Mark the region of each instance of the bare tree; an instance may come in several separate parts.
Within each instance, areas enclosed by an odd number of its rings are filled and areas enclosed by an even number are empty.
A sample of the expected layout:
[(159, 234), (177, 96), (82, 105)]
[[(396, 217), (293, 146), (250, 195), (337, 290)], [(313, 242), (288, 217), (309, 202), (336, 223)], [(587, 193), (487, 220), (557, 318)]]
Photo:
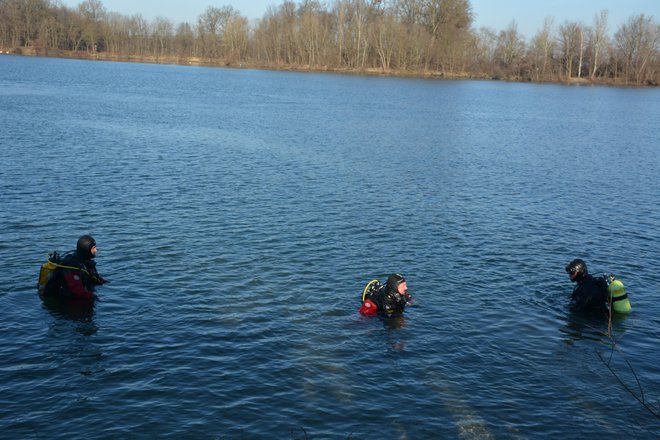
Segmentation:
[(510, 24), (507, 29), (499, 33), (495, 50), (495, 60), (499, 65), (508, 75), (512, 75), (516, 77), (520, 76), (520, 64), (524, 55), (525, 49), (525, 44), (523, 39), (517, 29), (517, 24), (514, 19)]
[(366, 0), (337, 0), (334, 5), (335, 24), (334, 26), (337, 37), (337, 53), (339, 66), (346, 66), (356, 68), (361, 68), (365, 67), (368, 52), (370, 48), (369, 28), (370, 22), (374, 16), (374, 10), (372, 5)]
[(42, 21), (46, 19), (48, 15), (49, 5), (45, 0), (25, 0), (22, 2), (18, 2), (18, 8), (19, 16), (22, 22), (22, 31), (21, 33), (24, 47), (33, 46), (38, 39), (39, 31), (42, 25)]
[(618, 29), (614, 37), (618, 51), (618, 56), (622, 63), (624, 74), (628, 80), (638, 83), (655, 80), (656, 69), (658, 61), (658, 53), (660, 49), (660, 25), (652, 21), (651, 17), (640, 14), (632, 17)]
[(538, 81), (577, 77), (624, 79), (636, 84), (657, 84), (660, 80), (660, 25), (650, 17), (642, 15), (633, 16), (619, 28), (613, 40), (608, 34), (606, 9), (595, 16), (593, 28), (574, 22), (566, 22), (555, 31), (552, 18), (547, 18), (527, 49), (514, 21), (504, 30), (472, 30), (472, 12), (469, 0), (333, 0), (329, 5), (323, 0), (281, 0), (280, 6), (272, 6), (253, 26), (232, 6), (210, 7), (199, 16), (195, 26), (185, 23), (177, 25), (163, 18), (147, 22), (141, 15), (127, 16), (106, 11), (100, 0), (83, 0), (77, 7), (67, 8), (57, 0), (0, 0), (0, 47), (28, 47), (77, 51), (84, 50), (97, 56), (104, 52), (114, 56), (205, 57), (207, 62), (227, 64), (248, 59), (256, 63), (298, 66), (364, 69), (379, 68), (386, 72), (395, 69), (412, 73), (448, 73), (487, 74), (512, 78), (533, 78)]
[(335, 27), (337, 51), (337, 66), (341, 68), (345, 63), (344, 53), (346, 44), (346, 28), (348, 9), (348, 3), (344, 0), (335, 0), (333, 8), (333, 15), (335, 19)]
[(406, 26), (421, 24), (424, 5), (423, 6), (422, 0), (396, 0), (393, 6), (395, 14), (401, 22)]
[(64, 7), (61, 7), (56, 10), (55, 14), (59, 23), (61, 24), (62, 34), (62, 38), (63, 40), (59, 47), (60, 49), (78, 51), (82, 42), (82, 23), (78, 12)]
[(128, 32), (131, 37), (129, 41), (131, 49), (130, 48), (130, 53), (135, 55), (144, 56), (149, 55), (149, 28), (148, 23), (141, 14), (131, 16), (128, 22)]
[(399, 41), (398, 34), (398, 28), (395, 16), (393, 12), (385, 11), (380, 11), (374, 21), (372, 29), (374, 43), (378, 56), (380, 66), (383, 71), (389, 71), (392, 65), (393, 56), (396, 50), (397, 42)]
[(299, 37), (301, 41), (300, 46), (303, 58), (309, 66), (314, 65), (318, 62), (323, 37), (325, 33), (322, 27), (321, 16), (323, 8), (317, 0), (303, 0), (299, 8)]
[(581, 25), (576, 22), (568, 22), (568, 21), (559, 27), (559, 40), (561, 55), (564, 65), (566, 77), (570, 79), (573, 75), (576, 62), (576, 58), (578, 58), (581, 51), (580, 45), (581, 43), (580, 37), (582, 32)]
[(578, 30), (579, 36), (579, 48), (578, 71), (577, 75), (579, 79), (583, 75), (581, 74), (582, 70), (584, 51), (584, 29), (581, 25)]
[(594, 78), (600, 66), (602, 53), (607, 44), (608, 13), (608, 10), (604, 10), (594, 16), (594, 20), (593, 31), (590, 39), (589, 46), (591, 50), (592, 56), (591, 70), (590, 77)]
[(117, 55), (123, 53), (128, 53), (127, 43), (128, 37), (126, 30), (126, 19), (120, 14), (113, 12), (107, 13), (104, 39), (106, 44), (105, 47), (109, 53)]
[(223, 49), (223, 45), (225, 34), (230, 23), (239, 14), (230, 6), (226, 6), (219, 8), (211, 6), (198, 18), (198, 27), (199, 35), (204, 44), (205, 55), (216, 58), (226, 55)]
[(283, 55), (286, 63), (291, 64), (299, 64), (301, 62), (297, 45), (297, 6), (292, 0), (284, 0), (278, 11), (278, 21), (280, 22), (281, 40)]
[(264, 60), (268, 63), (282, 64), (284, 62), (283, 55), (283, 43), (282, 39), (283, 29), (283, 24), (277, 8), (269, 6), (264, 16), (258, 23), (254, 32), (255, 50), (256, 56), (260, 59)]
[(46, 49), (54, 49), (59, 47), (63, 32), (61, 23), (57, 19), (53, 10), (47, 10), (43, 17), (41, 18), (37, 35), (37, 45)]
[(179, 24), (176, 30), (174, 38), (174, 51), (177, 56), (189, 57), (193, 55), (194, 51), (194, 34), (192, 28), (189, 23), (186, 22)]
[(431, 45), (429, 49), (429, 62), (433, 54), (437, 55), (435, 66), (443, 70), (453, 71), (456, 61), (456, 55), (461, 52), (474, 17), (468, 0), (422, 0), (422, 20), (431, 35)]
[(154, 49), (154, 55), (158, 57), (167, 55), (171, 52), (170, 45), (173, 38), (173, 24), (167, 19), (163, 17), (157, 17), (152, 24), (152, 30), (151, 34), (156, 46)]
[(224, 31), (223, 38), (223, 43), (225, 47), (225, 56), (230, 58), (233, 60), (241, 60), (247, 51), (249, 32), (248, 19), (240, 15), (237, 11), (234, 11), (228, 18)]
[(85, 42), (87, 51), (90, 52), (95, 52), (102, 48), (98, 46), (102, 43), (100, 40), (100, 36), (102, 33), (101, 27), (105, 21), (106, 16), (106, 12), (105, 8), (100, 0), (84, 0), (78, 7), (82, 22), (83, 42)]
[(474, 37), (472, 49), (473, 53), (473, 70), (484, 73), (488, 73), (492, 76), (499, 76), (499, 69), (496, 68), (496, 51), (498, 39), (498, 34), (494, 29), (486, 27), (482, 27), (474, 32)]
[(547, 16), (544, 20), (542, 29), (533, 37), (530, 48), (530, 58), (532, 61), (537, 80), (546, 80), (549, 73), (548, 71), (552, 69), (551, 61), (556, 50), (556, 44), (553, 36), (554, 18)]

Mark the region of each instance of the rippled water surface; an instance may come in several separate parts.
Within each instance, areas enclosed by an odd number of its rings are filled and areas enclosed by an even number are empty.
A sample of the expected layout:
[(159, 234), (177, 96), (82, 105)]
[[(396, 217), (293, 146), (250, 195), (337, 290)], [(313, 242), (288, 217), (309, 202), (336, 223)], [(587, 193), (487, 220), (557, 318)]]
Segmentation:
[[(0, 60), (0, 304), (0, 438), (166, 438), (509, 439), (658, 438), (660, 405), (660, 251), (660, 94), (659, 90), (455, 81), (435, 81), (25, 58), (2, 56)], [(82, 233), (92, 233), (99, 244), (98, 267), (111, 283), (100, 288), (94, 313), (55, 309), (41, 303), (36, 292), (37, 271), (49, 251), (71, 249)], [(569, 315), (566, 304), (572, 287), (562, 267), (575, 256), (585, 258), (593, 272), (613, 271), (626, 285), (635, 311), (612, 324), (613, 348), (606, 323)], [(402, 271), (417, 302), (400, 320), (388, 321), (358, 316), (359, 296), (366, 281)]]

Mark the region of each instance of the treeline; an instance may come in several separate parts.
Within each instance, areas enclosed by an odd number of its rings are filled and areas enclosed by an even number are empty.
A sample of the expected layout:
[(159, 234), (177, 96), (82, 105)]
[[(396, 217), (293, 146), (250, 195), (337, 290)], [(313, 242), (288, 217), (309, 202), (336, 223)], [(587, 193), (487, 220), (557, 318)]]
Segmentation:
[(646, 85), (658, 85), (660, 78), (660, 24), (645, 14), (632, 16), (612, 34), (609, 28), (607, 10), (596, 13), (591, 24), (568, 21), (557, 25), (551, 17), (545, 20), (542, 28), (527, 42), (519, 32), (515, 21), (502, 31), (487, 28), (473, 29), (473, 8), (468, 0), (330, 0), (327, 4), (316, 0), (284, 1), (278, 6), (269, 8), (262, 18), (252, 23), (231, 6), (209, 6), (198, 18), (196, 23), (174, 23), (162, 17), (149, 21), (138, 15), (128, 16), (108, 11), (100, 0), (85, 0), (73, 9), (63, 6), (56, 0), (0, 0), (0, 47), (17, 52), (33, 52), (51, 54), (64, 51), (122, 59), (133, 57), (166, 61), (235, 65), (243, 64), (269, 67), (374, 71), (398, 74), (500, 78), (527, 81), (548, 81), (587, 80)]

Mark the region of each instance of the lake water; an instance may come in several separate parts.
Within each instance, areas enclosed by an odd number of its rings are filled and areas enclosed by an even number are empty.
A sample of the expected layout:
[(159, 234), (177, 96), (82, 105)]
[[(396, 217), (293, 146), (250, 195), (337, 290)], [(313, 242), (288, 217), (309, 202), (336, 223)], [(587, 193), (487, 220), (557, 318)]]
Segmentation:
[[(2, 56), (0, 60), (0, 301), (0, 438), (428, 439), (655, 439), (660, 434), (660, 207), (660, 90), (464, 81), (440, 81), (114, 63)], [(36, 292), (37, 272), (51, 250), (70, 250), (85, 232), (98, 240), (98, 268), (111, 282), (101, 288), (93, 314), (57, 309), (42, 304)], [(575, 257), (586, 259), (592, 273), (613, 272), (626, 284), (634, 313), (612, 323), (613, 346), (606, 323), (569, 314), (567, 307), (572, 286), (562, 268)], [(397, 321), (361, 317), (357, 311), (363, 285), (396, 271), (403, 273), (417, 302)]]

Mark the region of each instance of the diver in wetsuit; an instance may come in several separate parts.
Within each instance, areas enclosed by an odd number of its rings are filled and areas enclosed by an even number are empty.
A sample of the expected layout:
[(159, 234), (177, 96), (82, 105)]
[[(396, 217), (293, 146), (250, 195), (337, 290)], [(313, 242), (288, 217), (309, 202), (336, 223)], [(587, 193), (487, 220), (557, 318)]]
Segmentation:
[(608, 299), (607, 282), (601, 278), (595, 278), (589, 274), (586, 263), (580, 259), (574, 259), (565, 268), (572, 282), (577, 283), (571, 295), (571, 311), (606, 316), (608, 312)]
[(378, 305), (378, 314), (386, 316), (401, 315), (404, 311), (406, 305), (410, 302), (411, 297), (407, 292), (407, 286), (406, 281), (402, 275), (396, 273), (389, 276), (386, 283), (374, 298), (374, 302)]
[(66, 254), (58, 264), (54, 276), (47, 282), (44, 292), (44, 296), (66, 300), (93, 300), (95, 297), (95, 287), (106, 283), (107, 281), (98, 274), (94, 259), (97, 253), (96, 242), (92, 236), (84, 235), (78, 239), (77, 244), (76, 251)]

